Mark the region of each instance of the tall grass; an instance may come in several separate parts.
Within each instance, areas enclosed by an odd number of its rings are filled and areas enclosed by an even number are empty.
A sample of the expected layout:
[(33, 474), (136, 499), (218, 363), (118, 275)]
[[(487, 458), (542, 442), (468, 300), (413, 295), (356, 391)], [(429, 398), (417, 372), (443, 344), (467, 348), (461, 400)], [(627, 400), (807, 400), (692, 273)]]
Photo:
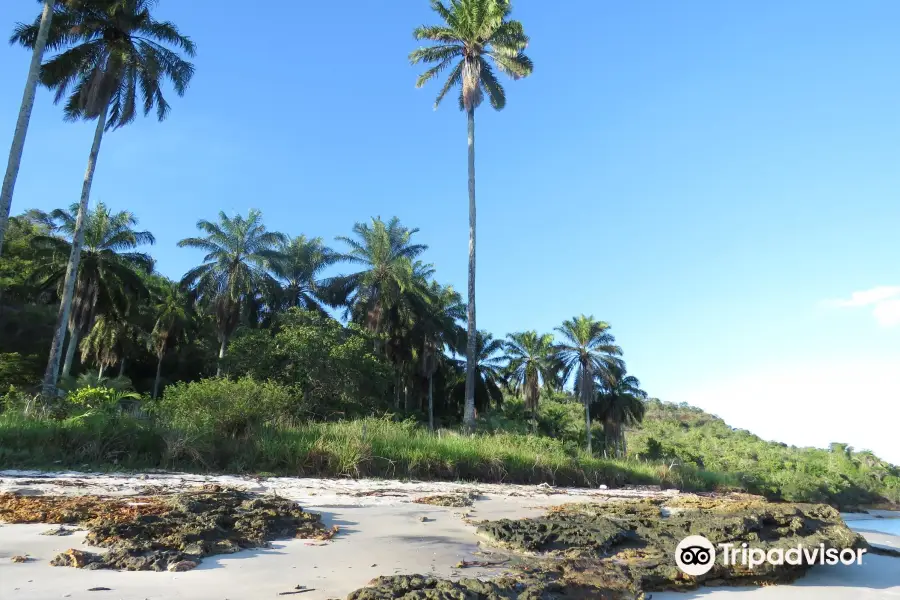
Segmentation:
[(738, 485), (730, 477), (692, 469), (667, 469), (665, 465), (645, 462), (601, 459), (584, 455), (571, 456), (558, 440), (513, 434), (462, 435), (449, 430), (433, 434), (412, 424), (374, 418), (352, 421), (269, 425), (227, 436), (161, 426), (153, 422), (100, 413), (62, 420), (47, 419), (10, 412), (0, 415), (0, 467), (132, 469), (158, 468), (208, 472), (259, 473), (292, 476), (407, 478), (582, 486), (659, 484), (697, 490)]

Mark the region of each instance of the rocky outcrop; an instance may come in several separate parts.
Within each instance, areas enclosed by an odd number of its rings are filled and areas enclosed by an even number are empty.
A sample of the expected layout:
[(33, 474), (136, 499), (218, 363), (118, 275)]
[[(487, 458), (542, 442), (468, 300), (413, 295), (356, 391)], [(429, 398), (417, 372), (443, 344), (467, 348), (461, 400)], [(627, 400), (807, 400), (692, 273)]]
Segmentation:
[(260, 498), (239, 491), (212, 487), (200, 491), (141, 499), (82, 497), (32, 497), (5, 495), (1, 506), (4, 520), (15, 522), (79, 523), (88, 530), (86, 541), (89, 545), (109, 549), (103, 555), (72, 549), (58, 555), (52, 560), (53, 565), (92, 569), (182, 571), (194, 567), (206, 556), (232, 553), (243, 549), (266, 546), (270, 540), (285, 538), (330, 539), (337, 530), (324, 527), (319, 514), (306, 512), (293, 501), (272, 497)]
[(801, 564), (755, 565), (729, 564), (720, 556), (706, 574), (694, 576), (683, 573), (675, 563), (675, 550), (681, 540), (689, 536), (703, 536), (718, 548), (721, 543), (737, 550), (738, 564), (745, 544), (775, 557), (797, 546), (820, 552), (824, 549), (866, 549), (866, 542), (843, 523), (838, 512), (827, 505), (772, 503), (756, 496), (734, 495), (721, 497), (684, 495), (673, 498), (568, 505), (549, 511), (543, 518), (491, 521), (478, 524), (478, 532), (497, 546), (527, 558), (515, 574), (488, 582), (473, 580), (449, 581), (423, 577), (384, 577), (350, 595), (349, 600), (454, 600), (530, 600), (558, 598), (583, 598), (634, 599), (650, 591), (691, 589), (701, 585), (757, 585), (792, 582), (812, 566), (809, 554), (800, 554)]

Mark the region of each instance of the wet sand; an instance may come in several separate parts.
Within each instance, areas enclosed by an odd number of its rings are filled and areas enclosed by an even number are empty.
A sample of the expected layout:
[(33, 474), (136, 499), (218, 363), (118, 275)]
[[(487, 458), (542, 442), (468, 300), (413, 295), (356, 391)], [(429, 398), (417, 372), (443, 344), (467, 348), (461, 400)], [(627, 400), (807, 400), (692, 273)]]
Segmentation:
[[(259, 480), (251, 478), (153, 474), (134, 476), (60, 474), (48, 479), (45, 474), (0, 471), (0, 492), (49, 495), (66, 494), (132, 495), (181, 491), (210, 482), (298, 500), (305, 509), (321, 513), (327, 525), (338, 525), (342, 532), (330, 542), (295, 540), (272, 542), (271, 547), (205, 558), (198, 568), (182, 573), (91, 571), (49, 566), (52, 557), (69, 548), (85, 548), (83, 531), (64, 537), (39, 535), (54, 525), (0, 525), (0, 598), (33, 600), (114, 598), (122, 600), (165, 599), (204, 600), (253, 600), (278, 597), (286, 592), (303, 592), (284, 596), (315, 600), (342, 598), (378, 575), (419, 573), (445, 577), (482, 577), (498, 574), (497, 568), (455, 568), (462, 561), (490, 561), (498, 559), (480, 540), (464, 515), (476, 520), (536, 516), (547, 507), (567, 503), (659, 494), (653, 490), (594, 490), (502, 485), (274, 478)], [(843, 598), (900, 599), (900, 559), (867, 555), (862, 566), (817, 567), (794, 585), (763, 588), (705, 588), (689, 593), (653, 593), (654, 600), (706, 598), (740, 600), (746, 595), (768, 599), (794, 600)], [(475, 491), (480, 495), (471, 508), (447, 508), (416, 504), (414, 499), (432, 494)], [(865, 532), (871, 542), (900, 548), (900, 536)], [(14, 565), (10, 557), (25, 554), (34, 560)], [(87, 591), (100, 586), (109, 591)]]

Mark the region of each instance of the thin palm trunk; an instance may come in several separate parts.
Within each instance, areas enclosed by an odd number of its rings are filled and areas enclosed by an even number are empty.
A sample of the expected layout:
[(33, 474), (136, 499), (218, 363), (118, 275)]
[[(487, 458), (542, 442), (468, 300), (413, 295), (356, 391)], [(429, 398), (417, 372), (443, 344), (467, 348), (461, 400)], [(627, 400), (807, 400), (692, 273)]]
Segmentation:
[(40, 69), (47, 40), (49, 35), (53, 14), (54, 0), (44, 0), (44, 8), (28, 74), (22, 102), (19, 113), (10, 152), (7, 168), (0, 191), (0, 253), (2, 253), (3, 242), (10, 212), (12, 199), (24, 149), (25, 142), (35, 99)]
[(476, 210), (475, 187), (475, 131), (474, 108), (470, 108), (467, 112), (468, 128), (468, 182), (469, 204), (469, 246), (468, 269), (467, 340), (466, 382), (465, 395), (464, 424), (470, 432), (474, 431), (475, 425), (475, 379), (476, 357), (476, 320), (475, 297), (476, 265)]
[(399, 412), (400, 408), (400, 376), (398, 373), (395, 377), (394, 396), (395, 394), (394, 402), (396, 411)]
[(105, 366), (105, 363), (101, 362), (99, 365), (98, 372), (98, 379), (102, 378)]
[(429, 372), (428, 379), (428, 408), (429, 428), (430, 432), (434, 433), (434, 424), (433, 401), (433, 375)]
[(75, 352), (77, 348), (80, 336), (80, 333), (77, 327), (71, 327), (69, 331), (69, 338), (62, 370), (61, 377), (68, 377), (71, 371), (72, 366), (74, 362)]
[(590, 411), (590, 395), (589, 391), (592, 384), (592, 375), (589, 363), (582, 363), (581, 392), (582, 400), (585, 410), (586, 436), (586, 448), (588, 455), (592, 455), (592, 441)]
[(47, 396), (55, 396), (63, 341), (68, 322), (76, 282), (81, 251), (84, 238), (84, 223), (88, 208), (92, 184), (108, 114), (108, 102), (104, 102), (104, 107), (98, 117), (94, 138), (84, 179), (78, 214), (76, 220), (72, 246), (66, 272), (63, 294), (57, 318), (56, 330), (52, 341), (43, 383), (43, 394)]
[(154, 383), (153, 387), (152, 398), (155, 399), (158, 397), (158, 394), (161, 377), (161, 371), (163, 359), (164, 354), (160, 353), (158, 356), (158, 361)]
[(225, 353), (227, 346), (228, 337), (224, 335), (222, 337), (218, 359), (216, 377), (221, 377), (222, 373), (222, 363)]
[(118, 377), (123, 377), (126, 364), (126, 359), (122, 357), (119, 367)]

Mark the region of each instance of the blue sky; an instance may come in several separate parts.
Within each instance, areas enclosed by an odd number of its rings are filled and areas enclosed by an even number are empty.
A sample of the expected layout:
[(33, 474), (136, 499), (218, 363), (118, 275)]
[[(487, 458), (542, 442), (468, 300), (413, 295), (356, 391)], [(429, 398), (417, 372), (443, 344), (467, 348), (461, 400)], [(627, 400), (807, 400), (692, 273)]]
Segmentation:
[[(532, 38), (533, 77), (506, 85), (509, 102), (501, 114), (482, 107), (477, 115), (478, 223), (478, 324), (496, 334), (534, 328), (544, 332), (581, 311), (610, 321), (631, 369), (654, 397), (697, 404), (738, 426), (787, 443), (823, 445), (840, 440), (900, 462), (896, 417), (900, 400), (900, 201), (900, 36), (900, 4), (890, 1), (624, 2), (518, 0), (514, 12)], [(257, 9), (235, 0), (217, 4), (161, 0), (156, 16), (173, 20), (198, 43), (196, 78), (163, 125), (147, 118), (105, 138), (92, 199), (135, 212), (158, 239), (154, 252), (161, 272), (176, 278), (202, 257), (174, 244), (194, 232), (196, 219), (260, 207), (271, 229), (332, 239), (370, 216), (397, 217), (417, 228), (442, 281), (465, 290), (467, 234), (465, 119), (451, 102), (434, 112), (436, 86), (415, 90), (416, 70), (406, 62), (413, 26), (433, 20), (425, 0), (349, 3), (342, 15), (326, 2)], [(48, 92), (40, 91), (12, 211), (67, 205), (77, 199), (90, 143), (92, 125), (64, 123)], [(26, 51), (0, 47), (0, 140), (10, 140), (28, 62)], [(31, 19), (39, 9), (37, 2), (19, 1), (0, 5), (0, 25)]]

